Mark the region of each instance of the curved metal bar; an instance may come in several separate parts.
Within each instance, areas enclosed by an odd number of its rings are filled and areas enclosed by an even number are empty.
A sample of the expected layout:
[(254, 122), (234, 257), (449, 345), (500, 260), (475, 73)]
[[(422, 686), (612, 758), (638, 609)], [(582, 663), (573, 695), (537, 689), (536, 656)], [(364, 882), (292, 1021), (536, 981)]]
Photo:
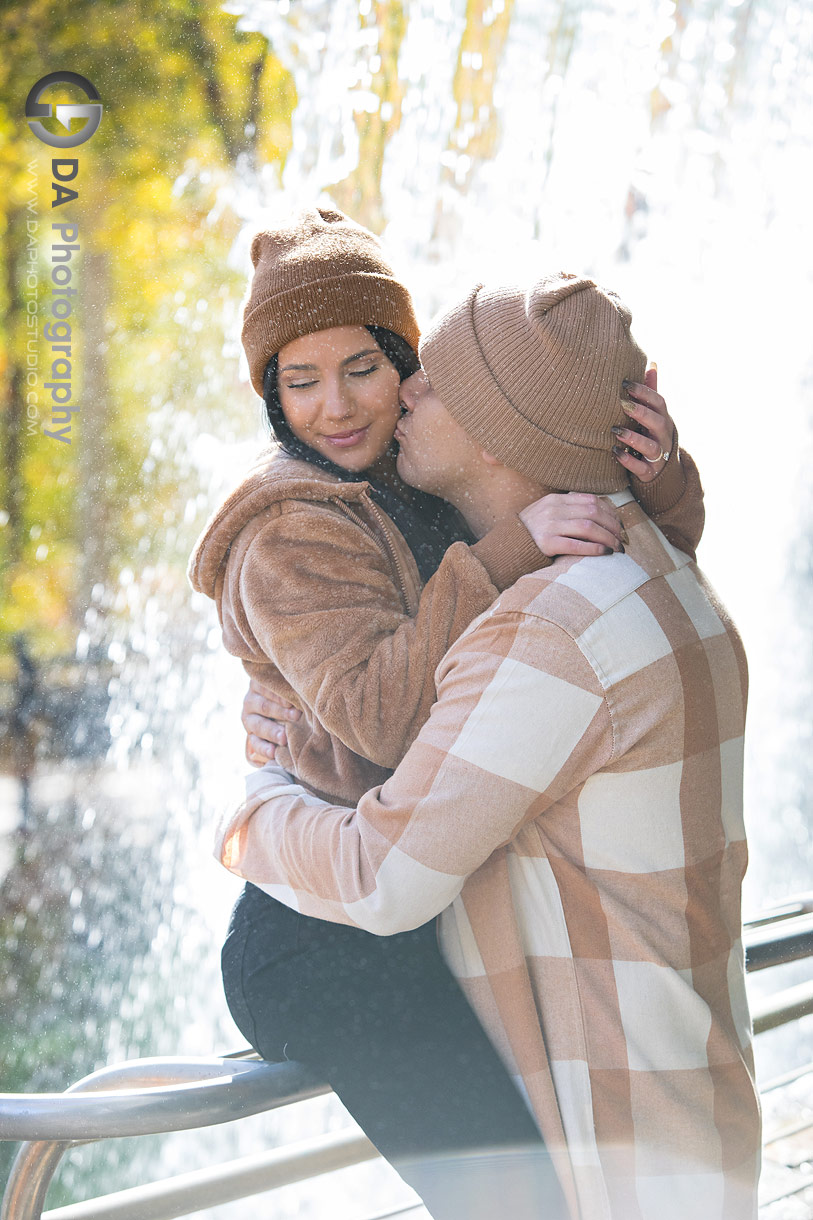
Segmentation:
[(103, 1068), (75, 1084), (65, 1094), (0, 1094), (0, 1138), (45, 1141), (80, 1141), (165, 1132), (214, 1125), (329, 1092), (329, 1087), (308, 1074), (302, 1066), (292, 1061), (279, 1064), (241, 1060), (176, 1058), (170, 1059), (151, 1058)]
[(103, 1138), (182, 1130), (222, 1123), (328, 1092), (329, 1087), (311, 1078), (302, 1066), (292, 1061), (281, 1064), (217, 1058), (197, 1059), (187, 1057), (171, 1059), (149, 1058), (103, 1068), (74, 1084), (65, 1094), (0, 1095), (0, 1138), (34, 1140), (23, 1144), (15, 1160), (3, 1198), (0, 1220), (40, 1220), (49, 1186), (65, 1151), (73, 1144)]
[(70, 1142), (32, 1143), (24, 1144), (14, 1161), (0, 1209), (0, 1220), (40, 1220), (49, 1186), (65, 1151), (72, 1146)]

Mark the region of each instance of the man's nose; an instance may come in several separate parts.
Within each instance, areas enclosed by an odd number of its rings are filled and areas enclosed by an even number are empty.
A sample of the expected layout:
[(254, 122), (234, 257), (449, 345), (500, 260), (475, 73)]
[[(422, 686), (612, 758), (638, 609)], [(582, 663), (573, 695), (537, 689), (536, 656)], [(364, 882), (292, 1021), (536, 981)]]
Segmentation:
[(399, 401), (402, 408), (409, 412), (413, 412), (415, 405), (415, 392), (416, 388), (415, 381), (417, 374), (413, 374), (402, 382), (399, 389)]

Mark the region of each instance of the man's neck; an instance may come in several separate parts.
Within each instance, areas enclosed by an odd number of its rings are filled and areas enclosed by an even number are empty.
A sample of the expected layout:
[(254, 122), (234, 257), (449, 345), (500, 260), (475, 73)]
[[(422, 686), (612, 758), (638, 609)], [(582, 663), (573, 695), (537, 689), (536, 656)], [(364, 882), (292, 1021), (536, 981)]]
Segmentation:
[(501, 522), (516, 515), (534, 501), (547, 494), (550, 490), (505, 467), (499, 466), (485, 470), (481, 477), (454, 491), (447, 497), (463, 515), (473, 534), (479, 539)]

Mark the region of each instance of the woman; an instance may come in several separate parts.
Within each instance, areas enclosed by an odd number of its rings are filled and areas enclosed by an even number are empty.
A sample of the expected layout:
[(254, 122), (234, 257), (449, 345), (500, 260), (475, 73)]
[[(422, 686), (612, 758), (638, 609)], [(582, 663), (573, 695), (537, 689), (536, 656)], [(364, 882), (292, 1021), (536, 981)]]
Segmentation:
[[(537, 503), (531, 518), (534, 538), (516, 516), (501, 520), (476, 544), (452, 507), (407, 487), (397, 476), (392, 436), (400, 414), (399, 382), (417, 369), (417, 328), (408, 294), (391, 273), (373, 236), (336, 212), (310, 211), (286, 228), (258, 235), (251, 249), (255, 273), (242, 332), (250, 370), (282, 452), (267, 455), (213, 517), (192, 559), (191, 582), (216, 600), (228, 649), (241, 658), (249, 674), (298, 710), (277, 759), (315, 792), (346, 805), (387, 777), (426, 720), (435, 695), (433, 673), (447, 648), (502, 590), (558, 553), (603, 554), (622, 547), (617, 519), (595, 497), (553, 496)], [(536, 1212), (552, 1198), (536, 1128), (505, 1070), (438, 953), (433, 924), (388, 939), (296, 914), (250, 884), (237, 902), (222, 961), (229, 1008), (245, 1037), (268, 1059), (296, 1058), (327, 1079), (382, 1153), (417, 1187), (435, 1218), (475, 1214), (465, 1192), (478, 1175), (456, 1173), (453, 1158), (472, 1148), (531, 1148), (538, 1173), (512, 1207)], [(454, 1186), (439, 1168), (430, 1181), (410, 1170), (431, 1151), (446, 1153)], [(488, 1182), (476, 1181), (477, 1204), (500, 1180), (491, 1163)], [(685, 476), (679, 468), (672, 492), (660, 501), (680, 498)], [(662, 439), (671, 435), (671, 420), (656, 418)], [(640, 439), (642, 447), (663, 453), (661, 440)]]

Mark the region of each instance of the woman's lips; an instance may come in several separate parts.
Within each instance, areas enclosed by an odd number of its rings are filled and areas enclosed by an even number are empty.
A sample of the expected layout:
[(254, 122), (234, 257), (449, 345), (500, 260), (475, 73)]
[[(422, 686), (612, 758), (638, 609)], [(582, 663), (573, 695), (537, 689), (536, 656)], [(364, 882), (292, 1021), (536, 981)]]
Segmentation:
[(331, 435), (325, 435), (324, 438), (329, 444), (340, 448), (351, 447), (365, 439), (370, 425), (368, 425), (362, 428), (347, 432)]

